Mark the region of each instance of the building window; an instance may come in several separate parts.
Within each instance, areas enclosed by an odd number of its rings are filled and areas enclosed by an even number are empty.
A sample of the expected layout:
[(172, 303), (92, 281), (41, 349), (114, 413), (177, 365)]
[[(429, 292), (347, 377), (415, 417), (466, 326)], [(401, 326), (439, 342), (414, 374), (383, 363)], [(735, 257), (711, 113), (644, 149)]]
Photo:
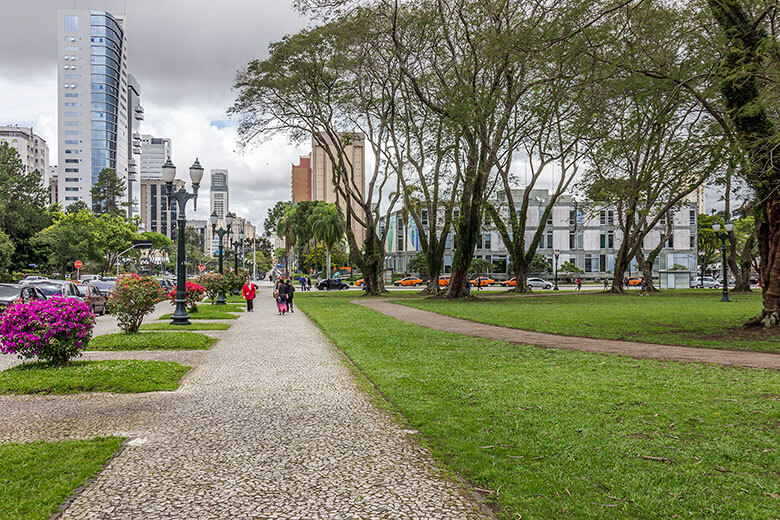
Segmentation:
[(696, 214), (696, 210), (692, 209), (690, 209), (690, 214), (689, 212), (690, 218), (690, 225), (695, 226), (696, 224), (696, 219), (697, 215)]
[(666, 243), (666, 247), (671, 249), (674, 248), (674, 235), (672, 234), (670, 234)]
[(78, 182), (79, 180), (79, 178), (67, 177), (65, 179), (66, 182)]
[(614, 225), (614, 211), (612, 210), (608, 210), (607, 215), (607, 224), (610, 225)]
[(77, 187), (65, 187), (65, 191), (67, 191), (72, 192), (79, 191), (79, 188)]
[(484, 233), (482, 236), (482, 240), (481, 249), (491, 250), (491, 234), (489, 233)]
[(585, 254), (585, 267), (584, 271), (587, 272), (593, 272), (594, 260), (594, 255), (589, 254)]
[(79, 197), (67, 196), (65, 198), (66, 201), (75, 201), (79, 200)]
[(77, 168), (65, 168), (65, 172), (68, 173), (78, 173), (79, 171), (79, 169)]
[(545, 234), (545, 238), (546, 246), (547, 249), (552, 249), (553, 247), (553, 232), (548, 230)]
[(584, 249), (584, 231), (579, 231), (577, 234), (577, 249)]
[(78, 32), (78, 16), (74, 15), (64, 15), (64, 30), (67, 32)]
[(576, 235), (574, 232), (570, 232), (569, 235), (569, 249), (572, 250), (576, 249)]
[(78, 97), (78, 93), (65, 93), (64, 96), (67, 97), (73, 98)]
[(569, 224), (572, 225), (576, 224), (576, 210), (572, 208), (570, 208), (569, 213)]
[(601, 210), (600, 213), (600, 225), (606, 225), (606, 210)]
[(695, 234), (691, 234), (690, 237), (690, 242), (689, 247), (692, 249), (696, 248), (696, 236)]
[(78, 126), (78, 121), (65, 121), (65, 126)]
[(69, 164), (76, 164), (80, 161), (77, 159), (66, 159), (65, 162)]
[(429, 225), (428, 220), (428, 212), (425, 208), (421, 213), (421, 222), (422, 226), (426, 227)]

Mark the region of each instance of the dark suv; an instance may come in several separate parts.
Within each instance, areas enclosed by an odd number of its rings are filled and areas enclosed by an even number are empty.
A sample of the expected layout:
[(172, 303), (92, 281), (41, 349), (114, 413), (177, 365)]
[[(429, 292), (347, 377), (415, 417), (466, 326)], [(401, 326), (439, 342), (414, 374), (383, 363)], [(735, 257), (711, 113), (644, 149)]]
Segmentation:
[(0, 284), (0, 314), (7, 307), (17, 302), (27, 302), (33, 300), (47, 300), (46, 296), (41, 290), (34, 286), (14, 284), (6, 284)]

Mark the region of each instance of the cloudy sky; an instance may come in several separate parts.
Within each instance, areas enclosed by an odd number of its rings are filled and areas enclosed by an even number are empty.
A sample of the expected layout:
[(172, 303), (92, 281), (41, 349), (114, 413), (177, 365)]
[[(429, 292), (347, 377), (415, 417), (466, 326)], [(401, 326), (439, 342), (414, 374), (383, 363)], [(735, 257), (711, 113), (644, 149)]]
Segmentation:
[(51, 164), (57, 163), (57, 10), (67, 8), (108, 10), (127, 13), (128, 69), (141, 84), (141, 101), (146, 113), (140, 132), (173, 139), (173, 161), (179, 169), (179, 177), (189, 180), (187, 170), (197, 156), (207, 173), (201, 193), (205, 194), (195, 217), (206, 218), (208, 211), (208, 169), (228, 168), (230, 177), (231, 210), (261, 225), (267, 209), (276, 201), (290, 198), (290, 166), (301, 155), (309, 152), (306, 145), (294, 146), (281, 137), (242, 152), (238, 150), (234, 121), (228, 119), (226, 111), (233, 103), (232, 83), (236, 71), (253, 58), (266, 57), (269, 43), (303, 28), (308, 22), (294, 11), (288, 0), (46, 0), (3, 1), (3, 15), (0, 19), (0, 124), (31, 125), (49, 143)]
[[(208, 211), (208, 169), (225, 167), (229, 170), (231, 209), (256, 224), (261, 224), (268, 208), (277, 201), (290, 199), (290, 168), (299, 156), (310, 152), (308, 144), (292, 145), (282, 136), (244, 151), (238, 151), (235, 124), (225, 113), (235, 100), (232, 85), (235, 73), (251, 59), (266, 57), (269, 43), (306, 26), (309, 22), (294, 11), (289, 0), (26, 0), (4, 3), (0, 26), (0, 124), (31, 125), (49, 143), (51, 163), (57, 162), (57, 40), (58, 9), (67, 8), (108, 10), (127, 13), (127, 27), (129, 71), (140, 81), (142, 102), (146, 117), (140, 132), (173, 139), (173, 161), (180, 169), (179, 178), (188, 178), (187, 168), (197, 156), (207, 171), (198, 212), (193, 218), (206, 218)], [(708, 208), (723, 207), (715, 190), (708, 190)], [(517, 159), (514, 170), (521, 176), (526, 164)], [(546, 189), (552, 182), (551, 171), (538, 187)]]

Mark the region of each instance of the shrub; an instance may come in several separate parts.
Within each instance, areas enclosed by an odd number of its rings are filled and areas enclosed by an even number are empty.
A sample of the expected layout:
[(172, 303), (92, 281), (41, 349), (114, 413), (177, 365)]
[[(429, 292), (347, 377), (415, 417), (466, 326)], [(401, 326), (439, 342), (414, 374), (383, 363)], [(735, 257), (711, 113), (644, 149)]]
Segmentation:
[[(205, 291), (204, 287), (197, 283), (189, 281), (185, 282), (185, 296), (187, 308), (192, 312), (197, 312), (197, 303), (202, 300)], [(177, 288), (175, 287), (168, 294), (169, 298), (172, 303), (175, 303)]]
[(238, 274), (230, 270), (225, 271), (224, 276), (226, 280), (226, 285), (227, 287), (226, 294), (239, 294), (249, 274), (246, 270), (239, 268)]
[(154, 278), (148, 277), (141, 277), (136, 274), (129, 274), (120, 277), (117, 281), (114, 292), (110, 296), (108, 303), (109, 311), (116, 316), (120, 328), (127, 333), (136, 333), (143, 320), (143, 317), (153, 311), (156, 304), (165, 299), (165, 292)]
[(16, 354), (21, 358), (31, 358), (36, 357), (40, 360), (58, 365), (64, 365), (73, 357), (77, 356), (90, 340), (95, 319), (87, 304), (78, 300), (55, 296), (48, 300), (35, 300), (25, 303), (18, 303), (7, 308), (0, 319), (0, 351), (5, 354)]
[(199, 284), (203, 286), (206, 296), (211, 302), (213, 304), (221, 289), (224, 293), (228, 293), (230, 289), (224, 276), (218, 273), (203, 273), (198, 279)]

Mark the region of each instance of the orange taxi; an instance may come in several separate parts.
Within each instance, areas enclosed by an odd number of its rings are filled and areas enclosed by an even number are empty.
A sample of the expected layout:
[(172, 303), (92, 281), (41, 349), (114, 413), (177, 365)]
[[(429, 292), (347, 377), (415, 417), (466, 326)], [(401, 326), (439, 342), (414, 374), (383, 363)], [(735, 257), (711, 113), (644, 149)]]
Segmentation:
[(409, 276), (411, 277), (406, 277), (396, 281), (392, 284), (395, 286), (417, 286), (423, 284), (423, 280), (417, 277)]
[(439, 276), (438, 283), (440, 287), (444, 286), (448, 286), (451, 280), (451, 275), (447, 274), (448, 275), (443, 275)]
[(642, 281), (642, 277), (630, 277), (628, 278), (629, 286), (636, 286), (641, 285)]
[(511, 279), (502, 281), (499, 283), (501, 286), (508, 287), (512, 287), (516, 286), (516, 277), (512, 277)]
[(363, 285), (364, 283), (364, 279), (362, 278), (360, 279), (359, 279), (355, 282), (355, 286), (359, 287)]
[(483, 277), (478, 277), (472, 280), (470, 280), (470, 284), (473, 286), (485, 287), (495, 284), (495, 280), (485, 276), (481, 276)]

